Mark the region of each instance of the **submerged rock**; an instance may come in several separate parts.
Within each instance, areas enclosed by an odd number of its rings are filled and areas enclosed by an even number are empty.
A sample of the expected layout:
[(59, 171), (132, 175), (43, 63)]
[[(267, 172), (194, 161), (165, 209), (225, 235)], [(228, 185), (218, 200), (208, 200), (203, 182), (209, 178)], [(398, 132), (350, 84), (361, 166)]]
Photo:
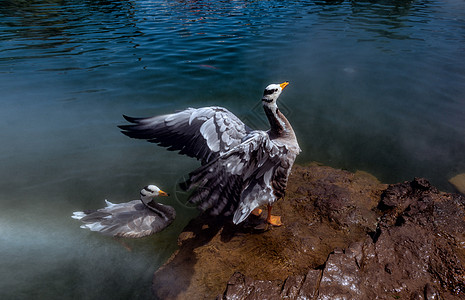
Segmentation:
[(153, 291), (161, 299), (302, 299), (464, 299), (465, 287), (465, 199), (458, 195), (441, 193), (423, 179), (388, 186), (380, 183), (371, 175), (361, 172), (353, 173), (313, 164), (305, 167), (295, 166), (290, 178), (287, 196), (275, 205), (274, 213), (281, 215), (285, 225), (281, 227), (264, 228), (263, 218), (252, 218), (240, 226), (236, 226), (227, 220), (213, 220), (207, 215), (193, 220), (179, 237), (179, 249), (166, 264), (154, 274)]
[(465, 173), (461, 173), (449, 179), (449, 181), (461, 194), (465, 195)]

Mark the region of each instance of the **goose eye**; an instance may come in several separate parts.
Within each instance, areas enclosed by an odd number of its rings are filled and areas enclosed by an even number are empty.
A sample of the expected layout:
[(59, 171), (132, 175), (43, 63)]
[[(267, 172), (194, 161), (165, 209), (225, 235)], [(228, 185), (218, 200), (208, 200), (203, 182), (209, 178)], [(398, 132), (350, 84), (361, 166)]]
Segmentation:
[(264, 95), (268, 95), (272, 94), (278, 90), (276, 89), (269, 89), (271, 90), (266, 90), (264, 91)]

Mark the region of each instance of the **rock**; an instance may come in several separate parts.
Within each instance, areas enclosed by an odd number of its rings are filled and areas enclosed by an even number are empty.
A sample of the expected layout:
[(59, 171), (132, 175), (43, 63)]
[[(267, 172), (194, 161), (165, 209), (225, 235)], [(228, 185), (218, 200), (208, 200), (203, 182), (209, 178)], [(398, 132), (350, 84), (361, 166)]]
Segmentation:
[(262, 229), (263, 218), (250, 218), (243, 225), (235, 226), (228, 220), (216, 220), (204, 215), (193, 220), (179, 237), (179, 249), (166, 264), (154, 274), (153, 289), (159, 299), (305, 299), (464, 299), (465, 287), (465, 199), (459, 195), (441, 193), (425, 179), (416, 178), (412, 181), (388, 186), (380, 183), (371, 175), (361, 172), (352, 173), (314, 164), (305, 167), (295, 166), (291, 175), (286, 200), (277, 202), (273, 211), (282, 215), (284, 226)]
[(300, 289), (298, 293), (298, 297), (296, 299), (302, 300), (306, 299), (313, 300), (311, 299), (316, 299), (318, 295), (318, 285), (320, 281), (322, 271), (320, 270), (310, 269), (305, 277), (305, 278), (300, 287)]
[(320, 299), (323, 294), (326, 299), (370, 299), (368, 298), (363, 298), (362, 283), (362, 279), (359, 273), (361, 272), (359, 267), (356, 262), (355, 255), (356, 253), (349, 248), (349, 251), (338, 251), (329, 256), (322, 273), (322, 276), (318, 286), (318, 294)]
[[(334, 253), (330, 255), (324, 269), (319, 289), (319, 298), (373, 299), (377, 297), (387, 298), (392, 297), (400, 299), (465, 299), (465, 271), (463, 263), (465, 259), (465, 200), (460, 196), (440, 193), (425, 180), (415, 179), (414, 181), (390, 186), (384, 196), (391, 198), (393, 189), (404, 199), (397, 204), (405, 209), (401, 212), (395, 211), (403, 222), (389, 223), (380, 223), (380, 233), (376, 241), (367, 238), (364, 242), (355, 243), (343, 253)], [(394, 210), (387, 210), (389, 215)], [(410, 203), (406, 208), (404, 203)], [(380, 203), (387, 200), (383, 198)], [(418, 183), (422, 183), (420, 189)]]
[(296, 298), (299, 294), (299, 292), (302, 286), (305, 277), (301, 275), (297, 275), (295, 276), (289, 276), (286, 280), (283, 286), (281, 291), (280, 296), (281, 299)]
[[(323, 265), (331, 252), (337, 247), (346, 249), (352, 241), (364, 238), (367, 231), (375, 231), (379, 214), (373, 210), (377, 206), (381, 193), (387, 186), (380, 183), (371, 175), (361, 172), (353, 173), (314, 164), (306, 167), (294, 166), (289, 182), (286, 198), (275, 204), (272, 213), (281, 215), (285, 225), (264, 230), (256, 229), (263, 225), (263, 218), (251, 217), (238, 227), (229, 220), (216, 220), (207, 215), (203, 215), (191, 221), (178, 239), (179, 249), (154, 275), (153, 290), (160, 299), (213, 298), (224, 291), (225, 284), (234, 272), (240, 272), (248, 278), (285, 281), (289, 276), (308, 274), (309, 268), (316, 268)], [(323, 201), (316, 201), (323, 198), (330, 198), (339, 211), (335, 212)]]
[(309, 299), (307, 300), (317, 299), (317, 284), (320, 282), (321, 270), (310, 270), (306, 276), (289, 276), (284, 284), (281, 280), (269, 281), (255, 280), (240, 273), (236, 273), (229, 279), (225, 293), (219, 296), (215, 299), (220, 300), (245, 299), (251, 300), (254, 299), (260, 300), (265, 299)]
[(225, 299), (229, 300), (238, 299), (264, 299), (277, 300), (282, 299), (280, 296), (280, 292), (282, 284), (282, 281), (277, 280), (273, 281), (265, 280), (254, 280), (239, 273), (235, 273), (228, 282), (226, 290), (223, 296), (218, 296), (217, 299)]
[(449, 178), (449, 182), (462, 194), (465, 195), (465, 173), (460, 173), (462, 174), (459, 174), (450, 179)]

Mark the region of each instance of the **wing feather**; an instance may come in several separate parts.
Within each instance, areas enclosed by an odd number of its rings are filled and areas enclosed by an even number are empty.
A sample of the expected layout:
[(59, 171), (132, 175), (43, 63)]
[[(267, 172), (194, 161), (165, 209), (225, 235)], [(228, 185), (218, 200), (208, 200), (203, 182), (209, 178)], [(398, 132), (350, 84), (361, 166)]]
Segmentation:
[[(237, 224), (245, 220), (252, 210), (261, 205), (274, 202), (283, 194), (287, 180), (287, 172), (284, 179), (278, 182), (285, 184), (277, 185), (272, 183), (277, 179), (276, 174), (282, 175), (281, 168), (288, 169), (292, 164), (296, 156), (290, 155), (286, 146), (273, 143), (266, 132), (260, 131), (253, 131), (245, 138), (243, 142), (214, 160), (191, 173), (188, 181), (183, 185), (186, 190), (196, 188), (190, 198), (191, 203), (198, 204), (202, 210), (208, 210), (214, 215), (227, 214), (235, 211), (233, 221)], [(286, 160), (292, 160), (291, 164)], [(280, 191), (275, 191), (276, 187)]]
[(123, 117), (132, 124), (119, 126), (123, 133), (132, 138), (143, 139), (167, 148), (172, 151), (179, 151), (180, 154), (184, 154), (199, 159), (204, 164), (216, 158), (240, 144), (242, 140), (251, 130), (237, 117), (225, 108), (219, 107), (206, 107), (196, 109), (190, 108), (176, 113), (148, 118), (136, 118), (125, 116)]
[(139, 200), (135, 200), (129, 202), (116, 204), (106, 201), (107, 206), (96, 211), (80, 212), (75, 212), (73, 217), (80, 220), (84, 223), (81, 227), (89, 229), (92, 231), (97, 231), (103, 234), (118, 237), (125, 237), (136, 238), (146, 236), (160, 231), (172, 223), (175, 217), (175, 209), (166, 205), (164, 206), (169, 216), (167, 219), (163, 218), (149, 209)]

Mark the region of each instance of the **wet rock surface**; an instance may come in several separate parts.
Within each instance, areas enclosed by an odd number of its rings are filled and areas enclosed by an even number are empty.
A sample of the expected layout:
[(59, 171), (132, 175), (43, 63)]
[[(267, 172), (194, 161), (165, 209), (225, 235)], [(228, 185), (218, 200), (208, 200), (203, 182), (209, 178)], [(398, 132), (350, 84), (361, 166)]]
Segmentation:
[(352, 173), (314, 164), (305, 167), (295, 166), (289, 182), (287, 195), (274, 206), (273, 213), (281, 215), (285, 226), (267, 228), (260, 217), (249, 218), (242, 226), (235, 226), (228, 220), (214, 220), (208, 216), (201, 216), (193, 220), (179, 237), (179, 249), (164, 266), (154, 274), (153, 291), (159, 299), (385, 299), (465, 299), (465, 201), (463, 197), (455, 194), (441, 193), (424, 179), (417, 178), (412, 181), (388, 186), (380, 183), (371, 175), (361, 172)]
[(459, 192), (463, 195), (465, 195), (465, 173), (461, 173), (449, 179), (449, 181), (456, 189)]

